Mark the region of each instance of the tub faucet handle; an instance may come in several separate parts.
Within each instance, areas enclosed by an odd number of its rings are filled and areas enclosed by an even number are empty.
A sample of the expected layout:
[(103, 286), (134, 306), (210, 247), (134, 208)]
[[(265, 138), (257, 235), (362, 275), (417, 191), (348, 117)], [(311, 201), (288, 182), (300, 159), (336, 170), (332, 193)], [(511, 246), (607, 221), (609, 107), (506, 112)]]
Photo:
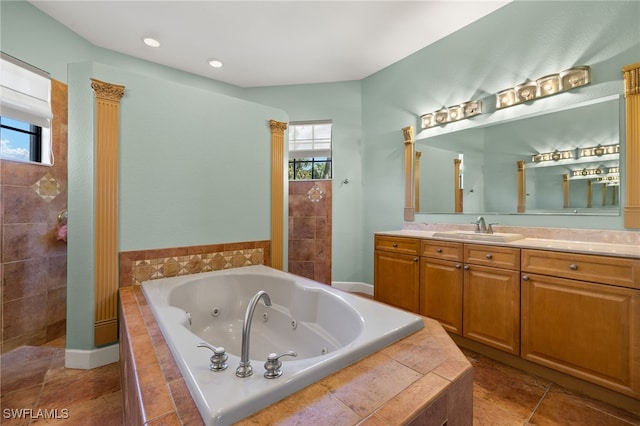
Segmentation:
[(213, 355), (209, 358), (211, 363), (209, 367), (210, 370), (216, 372), (224, 371), (228, 366), (227, 362), (228, 357), (224, 347), (216, 347), (205, 342), (201, 342), (196, 346), (199, 347), (207, 348), (213, 351)]
[(264, 377), (268, 379), (273, 379), (278, 377), (282, 375), (282, 369), (281, 371), (282, 363), (279, 359), (284, 356), (289, 356), (296, 357), (297, 353), (293, 351), (289, 351), (278, 355), (275, 353), (270, 353), (267, 358), (267, 360), (264, 365), (265, 370)]

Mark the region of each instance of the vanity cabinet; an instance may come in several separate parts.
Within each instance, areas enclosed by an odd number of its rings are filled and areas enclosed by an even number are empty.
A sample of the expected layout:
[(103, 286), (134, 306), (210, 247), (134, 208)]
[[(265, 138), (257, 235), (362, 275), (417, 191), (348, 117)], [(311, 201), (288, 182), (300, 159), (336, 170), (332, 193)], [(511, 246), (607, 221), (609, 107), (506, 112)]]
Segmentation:
[(427, 238), (422, 239), (375, 234), (375, 252), (374, 299), (436, 319), (448, 333), (455, 334), (628, 396), (640, 399), (640, 258), (575, 253), (545, 249), (459, 242)]
[(488, 245), (464, 244), (463, 327), (463, 336), (487, 345), (515, 355), (520, 355), (520, 249)]
[(378, 301), (416, 313), (419, 311), (419, 276), (420, 270), (419, 255), (420, 239), (376, 235), (374, 241), (375, 248), (374, 257), (374, 299)]
[(420, 294), (419, 313), (439, 321), (443, 328), (449, 332), (462, 335), (463, 273), (463, 244), (459, 243), (434, 240), (423, 240), (421, 246), (420, 277)]
[(522, 334), (521, 357), (528, 360), (591, 382), (624, 394), (636, 397), (640, 396), (640, 261), (633, 259), (524, 249), (522, 255)]

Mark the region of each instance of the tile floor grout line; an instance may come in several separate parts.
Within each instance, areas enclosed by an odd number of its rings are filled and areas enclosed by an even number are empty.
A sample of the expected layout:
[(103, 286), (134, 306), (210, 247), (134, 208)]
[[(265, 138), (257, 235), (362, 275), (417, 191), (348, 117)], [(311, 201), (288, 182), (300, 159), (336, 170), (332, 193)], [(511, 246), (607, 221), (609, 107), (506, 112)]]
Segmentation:
[(550, 390), (553, 385), (553, 383), (551, 383), (545, 390), (544, 394), (542, 396), (536, 405), (533, 409), (530, 415), (527, 419), (524, 425), (528, 425), (543, 401), (546, 397)]

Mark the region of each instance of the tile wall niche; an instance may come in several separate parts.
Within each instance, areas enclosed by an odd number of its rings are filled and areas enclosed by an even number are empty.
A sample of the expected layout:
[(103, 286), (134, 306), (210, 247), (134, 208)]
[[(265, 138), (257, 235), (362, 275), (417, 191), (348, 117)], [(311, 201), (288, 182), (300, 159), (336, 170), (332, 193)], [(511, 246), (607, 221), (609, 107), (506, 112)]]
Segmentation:
[(332, 223), (332, 180), (316, 180), (314, 181), (289, 181), (288, 255), (288, 272), (330, 285), (332, 281), (331, 269)]
[(67, 207), (67, 85), (52, 79), (51, 99), (53, 112), (52, 129), (52, 140), (54, 159), (53, 167), (5, 160), (0, 160), (0, 239), (1, 243), (0, 274), (2, 278), (0, 312), (2, 323), (0, 330), (1, 352), (4, 353), (21, 346), (42, 344), (66, 334), (66, 278), (67, 248), (65, 242), (57, 239), (58, 214)]
[(200, 273), (245, 266), (263, 264), (270, 267), (270, 241), (266, 240), (183, 247), (119, 252), (119, 277), (120, 287), (139, 285), (144, 281), (163, 278)]

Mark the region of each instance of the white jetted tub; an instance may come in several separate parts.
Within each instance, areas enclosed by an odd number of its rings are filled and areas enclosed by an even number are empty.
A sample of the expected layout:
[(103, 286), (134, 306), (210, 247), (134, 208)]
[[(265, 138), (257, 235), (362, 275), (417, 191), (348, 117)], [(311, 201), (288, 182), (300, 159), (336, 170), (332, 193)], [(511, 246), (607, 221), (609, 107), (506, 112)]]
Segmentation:
[[(204, 421), (207, 425), (229, 425), (422, 328), (424, 323), (419, 316), (340, 291), (323, 284), (260, 265), (142, 282), (144, 294)], [(241, 360), (243, 324), (249, 302), (261, 291), (267, 292), (272, 306), (265, 306), (264, 296), (255, 305), (250, 332), (249, 357), (254, 373), (248, 377), (237, 377), (235, 372)], [(281, 354), (292, 350), (298, 355), (280, 357), (282, 376), (271, 379), (264, 378), (264, 365), (269, 353)], [(214, 372), (209, 369), (212, 350), (197, 346), (203, 342), (226, 350), (228, 369)]]

